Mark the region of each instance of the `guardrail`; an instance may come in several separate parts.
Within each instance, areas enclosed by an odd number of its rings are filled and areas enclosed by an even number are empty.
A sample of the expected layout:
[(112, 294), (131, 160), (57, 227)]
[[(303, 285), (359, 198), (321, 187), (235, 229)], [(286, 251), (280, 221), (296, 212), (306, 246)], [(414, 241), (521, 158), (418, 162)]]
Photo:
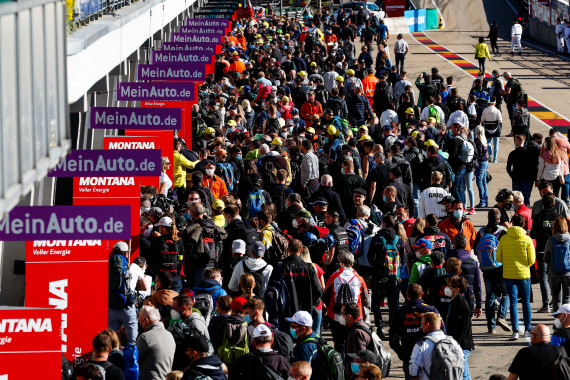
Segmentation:
[(67, 7), (68, 23), (72, 29), (89, 23), (98, 19), (103, 15), (108, 14), (112, 14), (123, 7), (131, 4), (136, 1), (130, 0), (67, 0)]

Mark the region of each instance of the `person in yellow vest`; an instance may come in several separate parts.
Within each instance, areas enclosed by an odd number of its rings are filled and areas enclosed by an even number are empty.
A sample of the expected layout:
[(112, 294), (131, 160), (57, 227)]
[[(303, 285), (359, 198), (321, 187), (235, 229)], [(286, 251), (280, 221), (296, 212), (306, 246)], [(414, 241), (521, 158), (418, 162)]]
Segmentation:
[(176, 192), (178, 199), (183, 199), (183, 195), (186, 185), (186, 169), (193, 169), (201, 161), (199, 160), (192, 162), (190, 161), (180, 153), (182, 147), (182, 143), (179, 139), (175, 139), (174, 142), (173, 165), (173, 177), (174, 181), (173, 186), (173, 190)]
[(484, 37), (480, 37), (479, 39), (479, 43), (475, 46), (475, 57), (478, 61), (479, 65), (479, 72), (485, 74), (485, 61), (487, 57), (490, 61), (491, 59), (488, 47), (485, 43), (484, 41)]
[(378, 78), (374, 76), (374, 70), (369, 68), (368, 73), (368, 74), (362, 81), (364, 95), (368, 100), (370, 102), (370, 106), (373, 107), (373, 99), (376, 86), (378, 82)]

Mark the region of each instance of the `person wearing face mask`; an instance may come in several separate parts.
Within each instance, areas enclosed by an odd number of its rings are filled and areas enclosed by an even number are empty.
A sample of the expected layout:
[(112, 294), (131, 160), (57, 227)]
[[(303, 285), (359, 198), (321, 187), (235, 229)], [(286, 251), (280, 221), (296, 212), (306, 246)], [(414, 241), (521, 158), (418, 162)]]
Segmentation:
[(205, 337), (195, 334), (188, 334), (183, 343), (186, 355), (188, 356), (190, 365), (185, 371), (182, 380), (191, 380), (199, 377), (203, 378), (207, 376), (213, 380), (226, 380), (227, 378), (222, 368), (222, 363), (219, 359), (218, 356), (209, 354), (209, 342)]
[(432, 241), (425, 239), (417, 239), (416, 243), (412, 247), (415, 255), (418, 260), (414, 263), (410, 272), (410, 277), (409, 282), (412, 284), (419, 282), (420, 277), (424, 272), (431, 264), (431, 253), (433, 246)]
[(380, 209), (384, 215), (390, 215), (395, 216), (397, 212), (398, 205), (396, 201), (397, 193), (397, 189), (393, 186), (385, 186), (382, 197), (382, 203)]
[(455, 276), (447, 279), (447, 286), (445, 290), (446, 295), (452, 297), (446, 319), (446, 323), (447, 333), (455, 339), (461, 347), (463, 352), (464, 362), (463, 380), (471, 380), (468, 362), (468, 358), (474, 347), (472, 332), (471, 315), (468, 303), (463, 294), (468, 286), (466, 278)]
[(461, 200), (454, 199), (451, 205), (451, 212), (450, 216), (439, 223), (439, 227), (440, 231), (447, 235), (452, 241), (457, 234), (461, 233), (467, 237), (467, 244), (465, 248), (466, 250), (470, 251), (474, 245), (474, 243), (476, 236), (476, 232), (473, 223), (465, 217), (463, 203)]
[(404, 226), (405, 231), (407, 236), (410, 237), (412, 230), (414, 224), (416, 220), (415, 218), (409, 216), (409, 210), (408, 206), (403, 205), (398, 207), (396, 210), (396, 221)]
[(364, 349), (355, 353), (350, 353), (346, 356), (351, 359), (351, 361), (347, 360), (347, 370), (345, 370), (345, 378), (351, 379), (355, 379), (360, 378), (356, 376), (360, 371), (363, 366), (370, 364), (376, 365), (378, 360), (376, 355), (372, 351)]
[[(542, 201), (542, 197), (547, 193), (553, 193), (553, 186), (549, 181), (545, 181), (541, 180), (538, 187), (540, 196), (540, 199), (534, 202), (532, 206), (532, 219), (543, 209)], [(557, 197), (555, 197), (555, 201), (554, 210), (562, 216), (565, 217), (569, 216), (568, 208), (564, 201)]]
[[(143, 331), (138, 337), (136, 343), (139, 355), (139, 375), (141, 379), (152, 379), (157, 380), (164, 379), (171, 370), (176, 347), (175, 341), (171, 333), (166, 330), (161, 322), (161, 316), (158, 310), (152, 306), (144, 305), (138, 313), (138, 321)], [(208, 350), (206, 344), (205, 354)]]
[(318, 336), (313, 331), (312, 327), (313, 323), (313, 319), (307, 311), (298, 311), (291, 317), (285, 320), (290, 323), (290, 334), (297, 343), (294, 348), (293, 353), (292, 363), (296, 361), (305, 361), (311, 364), (313, 363), (317, 356), (317, 344)]
[[(204, 337), (208, 340), (209, 349), (208, 351), (209, 355), (214, 355), (214, 349), (210, 342), (210, 338), (207, 325), (205, 320), (199, 313), (193, 312), (192, 308), (195, 302), (194, 292), (191, 291), (182, 293), (173, 299), (172, 308), (170, 312), (170, 326), (167, 330), (174, 335), (177, 329), (181, 327), (183, 322), (193, 333), (196, 333)], [(182, 371), (189, 366), (189, 359), (185, 352), (183, 345), (177, 344), (176, 350), (172, 367), (173, 370), (180, 370)], [(176, 322), (179, 324), (175, 326)]]
[(287, 232), (293, 237), (302, 240), (305, 238), (308, 233), (311, 233), (318, 237), (320, 234), (317, 228), (314, 220), (311, 214), (308, 210), (301, 210), (296, 213), (292, 215), (294, 219), (293, 218), (292, 225), (293, 229)]
[[(239, 292), (240, 288), (240, 278), (243, 273), (256, 273), (262, 276), (264, 283), (258, 287), (263, 288), (258, 290), (258, 292), (263, 292), (266, 288), (272, 273), (273, 267), (266, 262), (263, 258), (265, 251), (265, 247), (262, 241), (257, 241), (252, 244), (250, 252), (251, 257), (246, 258), (238, 263), (233, 270), (229, 284), (229, 289), (234, 292)], [(263, 296), (263, 294), (258, 294), (259, 296)]]
[(559, 347), (564, 347), (567, 353), (570, 349), (570, 303), (566, 303), (559, 306), (557, 311), (551, 314), (555, 317), (554, 322), (554, 331), (551, 337), (551, 345)]
[(229, 367), (228, 380), (251, 379), (263, 379), (267, 378), (267, 368), (285, 378), (289, 375), (290, 365), (288, 359), (272, 349), (273, 337), (271, 329), (264, 324), (260, 324), (252, 330), (252, 335), (253, 339), (251, 352), (240, 357)]
[(495, 198), (497, 204), (493, 207), (499, 209), (501, 217), (500, 224), (508, 228), (510, 226), (509, 222), (510, 218), (507, 212), (512, 209), (513, 195), (512, 191), (505, 189), (501, 189)]
[(215, 174), (216, 167), (213, 161), (207, 160), (205, 163), (204, 177), (203, 179), (202, 186), (210, 188), (213, 194), (215, 199), (218, 199), (225, 195), (229, 194), (227, 187), (224, 180), (220, 177)]

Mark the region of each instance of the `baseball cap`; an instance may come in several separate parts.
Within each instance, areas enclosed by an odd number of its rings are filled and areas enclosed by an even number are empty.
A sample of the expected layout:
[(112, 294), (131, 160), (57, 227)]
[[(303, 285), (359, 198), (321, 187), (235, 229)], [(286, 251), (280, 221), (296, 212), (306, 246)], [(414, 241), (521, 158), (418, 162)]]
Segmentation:
[(275, 138), (273, 139), (271, 144), (276, 145), (283, 145), (282, 141), (279, 138)]
[(188, 334), (185, 339), (183, 343), (184, 348), (188, 348), (196, 351), (205, 353), (209, 351), (209, 345), (208, 341), (206, 337), (200, 334)]
[(433, 245), (431, 241), (426, 239), (418, 239), (414, 245), (412, 245), (412, 248), (425, 248), (432, 249)]
[(148, 211), (149, 215), (155, 217), (159, 218), (162, 216), (163, 212), (163, 211), (161, 208), (157, 207), (153, 207)]
[(312, 90), (311, 90), (307, 93), (310, 95), (315, 95), (315, 92)]
[(307, 129), (306, 127), (306, 132), (313, 134), (315, 134), (315, 132), (314, 128), (310, 127), (308, 127)]
[(359, 127), (358, 130), (365, 130), (367, 132), (369, 131), (368, 127), (365, 125), (363, 125)]
[(367, 194), (366, 190), (365, 190), (361, 188), (357, 188), (353, 190), (353, 194), (360, 194), (366, 196)]
[(292, 108), (291, 110), (291, 114), (293, 115), (297, 115), (299, 114), (299, 110), (296, 108)]
[(337, 127), (336, 129), (333, 125), (329, 125), (327, 128), (327, 133), (332, 136), (336, 136), (338, 132)]
[(219, 199), (217, 200), (215, 200), (212, 204), (212, 209), (213, 209), (220, 212), (225, 208), (225, 205), (223, 201)]
[(232, 54), (232, 56), (237, 56), (240, 54), (236, 51), (235, 50)]
[(282, 100), (280, 101), (289, 102), (290, 99), (288, 98), (290, 97), (284, 96), (280, 99)]
[(256, 241), (252, 244), (251, 248), (251, 252), (252, 256), (257, 257), (263, 257), (265, 252), (265, 245), (260, 241)]
[(310, 314), (306, 311), (298, 311), (290, 318), (286, 318), (287, 321), (291, 323), (295, 323), (302, 326), (308, 327), (312, 327), (313, 323), (313, 319)]
[(437, 144), (433, 139), (429, 139), (423, 144), (428, 147), (431, 146), (437, 146)]
[(230, 105), (228, 108), (228, 110), (232, 110), (235, 111), (237, 110), (237, 106), (235, 105)]
[(337, 62), (336, 65), (336, 67), (341, 68), (342, 68), (342, 63), (341, 62)]
[(369, 135), (365, 134), (361, 136), (358, 141), (364, 141), (371, 140), (371, 137)]
[(166, 216), (167, 217), (162, 217), (159, 221), (158, 226), (171, 226), (173, 225), (173, 221), (170, 217)]
[(317, 63), (313, 61), (313, 62), (310, 63), (311, 68), (312, 67), (316, 67), (317, 65)]
[(355, 353), (349, 353), (348, 356), (352, 359), (360, 359), (372, 364), (376, 364), (377, 362), (377, 357), (372, 351), (366, 350), (362, 350)]
[(315, 201), (308, 203), (311, 205), (316, 205), (314, 204), (321, 205), (328, 205), (328, 204), (327, 200), (321, 197), (318, 198), (314, 200)]
[(348, 69), (346, 72), (346, 73), (351, 75), (355, 75), (355, 71), (352, 69)]
[(114, 246), (113, 249), (117, 248), (118, 249), (122, 252), (128, 252), (129, 250), (128, 244), (122, 241), (119, 241), (121, 242), (117, 242)]
[(568, 304), (562, 304), (557, 311), (551, 314), (553, 316), (563, 313), (570, 314), (570, 303), (566, 303)]
[(254, 329), (253, 334), (253, 338), (268, 337), (272, 337), (272, 333), (270, 328), (264, 324), (260, 324)]
[(436, 119), (432, 117), (429, 117), (427, 121), (429, 123), (436, 123)]
[(390, 125), (386, 125), (384, 126), (383, 126), (382, 130), (385, 131), (392, 131), (392, 127)]
[(205, 129), (204, 133), (210, 135), (215, 135), (215, 129), (211, 127), (209, 127)]
[(226, 124), (230, 126), (237, 126), (237, 122), (236, 124), (235, 120), (228, 120)]
[(341, 76), (337, 76), (335, 79), (336, 81), (340, 81), (343, 82), (344, 80), (345, 79)]
[(304, 71), (299, 71), (297, 75), (301, 77), (306, 77), (307, 75), (308, 74)]
[(237, 239), (233, 241), (232, 246), (232, 252), (241, 254), (245, 254), (246, 250), (246, 245), (245, 241), (240, 239)]
[(312, 216), (310, 212), (306, 210), (300, 210), (291, 216), (296, 217), (300, 217), (308, 219), (310, 219)]
[(412, 135), (412, 137), (416, 138), (419, 133), (419, 131), (415, 130), (414, 130), (411, 135)]
[(244, 311), (243, 307), (247, 302), (247, 301), (244, 297), (239, 296), (235, 298), (234, 298), (231, 303), (230, 305), (231, 309), (239, 312), (243, 312)]
[(405, 113), (412, 115), (414, 114), (414, 109), (410, 107), (406, 109)]

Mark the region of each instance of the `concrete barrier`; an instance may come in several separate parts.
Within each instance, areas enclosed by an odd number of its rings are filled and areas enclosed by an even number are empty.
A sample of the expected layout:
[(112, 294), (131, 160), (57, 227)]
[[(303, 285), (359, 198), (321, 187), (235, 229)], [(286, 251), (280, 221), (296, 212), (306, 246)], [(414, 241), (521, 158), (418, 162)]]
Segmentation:
[(556, 49), (557, 45), (556, 37), (553, 28), (542, 23), (532, 18), (529, 18), (529, 36), (534, 39), (541, 42), (544, 45)]
[(402, 34), (409, 33), (409, 29), (405, 17), (389, 17), (383, 19), (385, 24), (388, 28), (389, 33), (395, 37), (397, 34), (402, 33)]

